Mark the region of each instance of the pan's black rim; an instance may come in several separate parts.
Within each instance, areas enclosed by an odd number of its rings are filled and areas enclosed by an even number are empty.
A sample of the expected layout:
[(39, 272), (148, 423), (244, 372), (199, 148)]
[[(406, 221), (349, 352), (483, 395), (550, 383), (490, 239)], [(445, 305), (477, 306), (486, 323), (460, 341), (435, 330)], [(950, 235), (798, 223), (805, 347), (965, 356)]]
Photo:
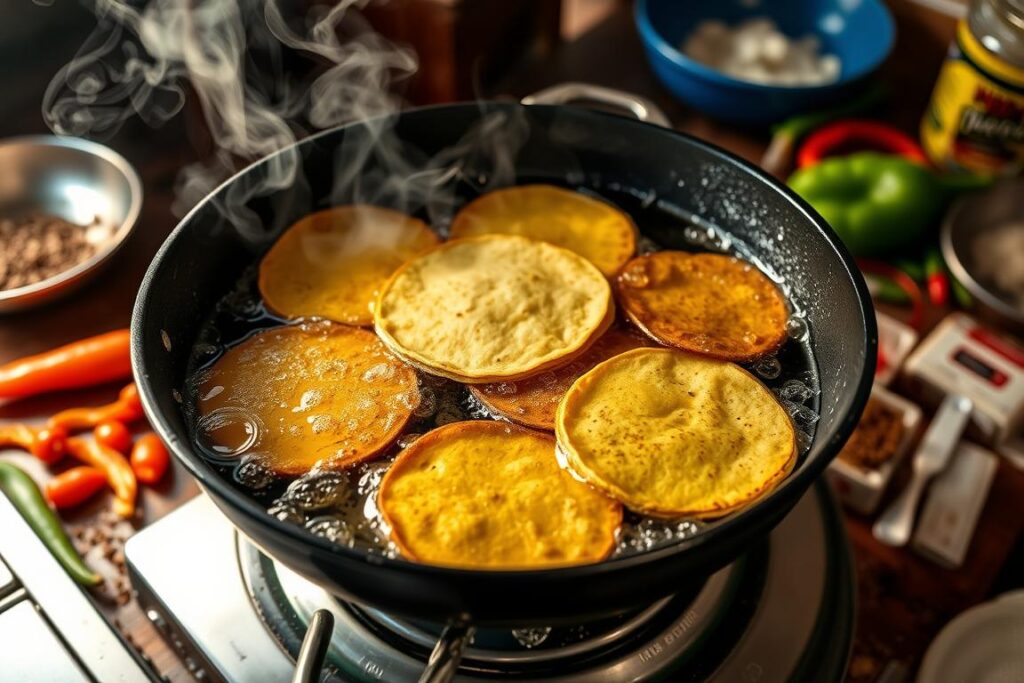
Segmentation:
[[(471, 570), (417, 563), (400, 557), (392, 558), (335, 544), (304, 529), (273, 517), (260, 505), (232, 486), (187, 445), (177, 438), (174, 428), (157, 407), (156, 395), (143, 365), (143, 329), (146, 318), (145, 306), (157, 272), (175, 240), (205, 206), (237, 180), (274, 157), (333, 134), (342, 129), (362, 127), (368, 122), (356, 122), (319, 132), (247, 166), (227, 180), (189, 211), (172, 231), (156, 253), (141, 282), (131, 319), (131, 363), (144, 411), (157, 433), (200, 485), (260, 525), (268, 526), (277, 534), (312, 547), (322, 553), (389, 569), (454, 580), (471, 576), (477, 579), (484, 575), (495, 580), (543, 580), (556, 577), (575, 578), (622, 571), (682, 553), (719, 539), (741, 535), (756, 516), (790, 508), (829, 464), (855, 428), (870, 394), (877, 357), (877, 326), (867, 286), (851, 254), (821, 216), (801, 198), (766, 172), (728, 151), (686, 133), (598, 111), (565, 105), (528, 105), (531, 110), (572, 110), (574, 115), (612, 120), (617, 124), (656, 128), (663, 134), (680, 138), (728, 164), (737, 165), (792, 203), (817, 230), (836, 253), (856, 291), (866, 343), (863, 371), (853, 392), (850, 408), (840, 419), (833, 434), (817, 458), (809, 459), (767, 496), (696, 535), (653, 550), (591, 564), (543, 570), (500, 571)], [(477, 102), (433, 105), (406, 110), (400, 114), (383, 116), (381, 120), (445, 110), (513, 108), (523, 106), (514, 102)]]

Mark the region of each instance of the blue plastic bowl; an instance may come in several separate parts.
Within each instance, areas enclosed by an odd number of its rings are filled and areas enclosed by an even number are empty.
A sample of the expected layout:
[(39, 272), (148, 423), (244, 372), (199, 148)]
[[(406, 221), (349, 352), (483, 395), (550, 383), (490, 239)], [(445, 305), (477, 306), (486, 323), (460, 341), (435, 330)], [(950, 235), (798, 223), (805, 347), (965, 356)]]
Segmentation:
[[(887, 57), (895, 40), (894, 22), (887, 8), (878, 0), (696, 0), (637, 0), (635, 12), (636, 24), (649, 61), (659, 80), (679, 99), (714, 117), (743, 124), (770, 124), (796, 114), (835, 103), (852, 94)], [(781, 86), (757, 84), (730, 77), (685, 56), (678, 48), (702, 20), (717, 19), (731, 26), (754, 17), (768, 17), (791, 39), (813, 34), (821, 39), (823, 53), (836, 54), (842, 62), (838, 81), (819, 86)]]

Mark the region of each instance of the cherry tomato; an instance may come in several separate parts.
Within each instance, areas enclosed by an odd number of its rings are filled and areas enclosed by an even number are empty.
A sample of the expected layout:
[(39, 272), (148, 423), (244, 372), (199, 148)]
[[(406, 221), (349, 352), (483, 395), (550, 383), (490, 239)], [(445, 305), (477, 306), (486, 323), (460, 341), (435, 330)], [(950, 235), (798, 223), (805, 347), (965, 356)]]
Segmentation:
[(157, 483), (164, 475), (169, 465), (169, 454), (164, 444), (155, 433), (150, 433), (138, 438), (131, 452), (130, 459), (131, 466), (138, 480), (149, 485)]
[(66, 452), (66, 440), (68, 435), (66, 430), (60, 427), (45, 427), (36, 431), (30, 450), (33, 455), (48, 465), (54, 464), (63, 458)]
[(129, 453), (132, 447), (132, 435), (126, 426), (122, 422), (111, 419), (99, 423), (94, 430), (94, 436), (96, 441), (106, 446), (123, 454)]
[(104, 487), (107, 482), (106, 476), (101, 471), (89, 466), (77, 466), (58, 475), (49, 481), (44, 488), (46, 498), (58, 509), (62, 509), (78, 505), (94, 495), (99, 489)]

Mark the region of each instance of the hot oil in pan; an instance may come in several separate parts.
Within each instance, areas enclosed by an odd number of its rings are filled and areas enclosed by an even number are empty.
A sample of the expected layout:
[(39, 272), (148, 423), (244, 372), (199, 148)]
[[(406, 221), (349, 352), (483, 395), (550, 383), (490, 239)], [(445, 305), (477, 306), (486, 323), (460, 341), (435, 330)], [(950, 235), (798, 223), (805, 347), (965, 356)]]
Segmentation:
[[(299, 525), (333, 542), (391, 556), (397, 554), (374, 504), (380, 481), (397, 454), (428, 430), (463, 419), (497, 419), (460, 384), (418, 372), (421, 401), (405, 431), (382, 457), (341, 472), (317, 472), (292, 480), (276, 476), (245, 453), (254, 438), (259, 422), (244, 414), (220, 413), (215, 420), (196, 420), (196, 377), (226, 349), (257, 331), (287, 323), (265, 309), (256, 286), (257, 263), (245, 270), (234, 289), (225, 295), (202, 328), (192, 354), (185, 406), (195, 445), (229, 481), (266, 506), (270, 514), (287, 523)], [(754, 258), (744, 245), (693, 215), (652, 198), (617, 189), (602, 188), (599, 194), (589, 189), (574, 188), (612, 202), (631, 215), (641, 232), (638, 253), (670, 249), (732, 253), (757, 265), (782, 288), (794, 313), (788, 325), (790, 339), (776, 354), (746, 366), (777, 395), (796, 425), (801, 463), (813, 439), (820, 403), (816, 365), (811, 351), (810, 331), (785, 283)], [(689, 537), (716, 523), (688, 519), (662, 520), (626, 512), (614, 557), (639, 553)], [(228, 434), (237, 448), (213, 447), (208, 436), (216, 431), (220, 444)], [(518, 388), (512, 381), (501, 384), (502, 390), (513, 394)]]

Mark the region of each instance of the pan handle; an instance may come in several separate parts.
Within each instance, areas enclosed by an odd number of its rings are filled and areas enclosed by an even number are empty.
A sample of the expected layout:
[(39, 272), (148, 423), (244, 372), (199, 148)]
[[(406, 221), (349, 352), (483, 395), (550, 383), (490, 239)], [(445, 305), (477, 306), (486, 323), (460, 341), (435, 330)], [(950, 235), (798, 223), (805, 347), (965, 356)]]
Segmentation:
[(649, 99), (619, 90), (601, 86), (578, 82), (568, 82), (549, 87), (525, 97), (521, 101), (524, 105), (539, 104), (565, 104), (578, 101), (588, 101), (616, 107), (625, 110), (639, 120), (668, 128), (672, 127), (667, 117), (658, 106)]
[(322, 669), (331, 640), (334, 624), (334, 618), (332, 613), (325, 609), (318, 609), (313, 615), (302, 643), (296, 661), (296, 668), (291, 683), (315, 683), (320, 680)]
[(427, 665), (420, 677), (418, 683), (447, 683), (453, 679), (457, 671), (465, 649), (474, 635), (475, 629), (470, 625), (464, 622), (451, 622), (444, 629), (428, 660)]

